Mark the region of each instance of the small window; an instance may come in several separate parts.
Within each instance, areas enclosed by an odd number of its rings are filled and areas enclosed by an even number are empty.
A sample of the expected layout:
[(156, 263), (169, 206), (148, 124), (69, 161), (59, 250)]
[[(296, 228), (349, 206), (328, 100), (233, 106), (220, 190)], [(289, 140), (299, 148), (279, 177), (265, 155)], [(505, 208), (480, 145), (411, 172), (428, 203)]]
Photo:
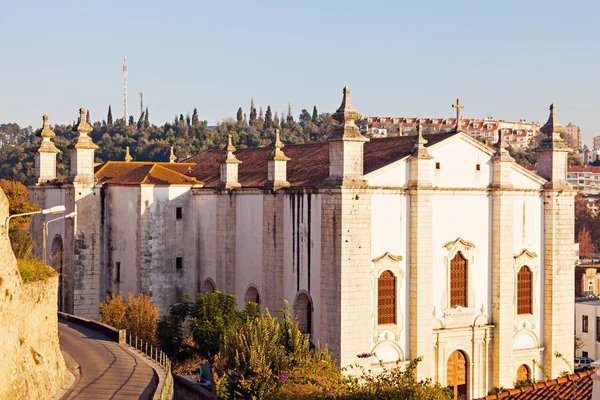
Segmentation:
[(176, 210), (176, 219), (182, 219), (182, 213), (183, 215), (182, 208), (183, 207), (177, 207)]
[(440, 170), (440, 163), (438, 162), (436, 162), (435, 166), (436, 170)]
[(176, 269), (182, 269), (183, 267), (183, 258), (181, 257), (176, 257)]
[(480, 164), (476, 164), (476, 171), (480, 171), (481, 167), (480, 168)]
[(586, 351), (582, 351), (582, 356), (583, 358), (587, 358), (588, 356), (588, 352)]
[(586, 315), (582, 315), (582, 332), (588, 332), (588, 316)]
[(121, 264), (120, 262), (116, 262), (116, 282), (121, 282)]

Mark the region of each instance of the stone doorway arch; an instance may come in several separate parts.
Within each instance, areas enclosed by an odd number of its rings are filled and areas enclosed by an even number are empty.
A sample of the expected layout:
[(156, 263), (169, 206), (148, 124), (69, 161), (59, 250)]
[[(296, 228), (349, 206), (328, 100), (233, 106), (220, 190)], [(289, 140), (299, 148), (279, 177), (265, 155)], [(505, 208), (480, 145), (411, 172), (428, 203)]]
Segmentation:
[(59, 274), (58, 295), (57, 297), (58, 301), (58, 311), (63, 311), (64, 304), (63, 303), (63, 289), (64, 283), (63, 276), (63, 256), (64, 250), (63, 245), (63, 241), (60, 235), (56, 235), (53, 239), (51, 249), (51, 264), (52, 268)]
[(454, 392), (454, 398), (458, 400), (468, 400), (468, 394), (469, 381), (468, 370), (468, 362), (466, 354), (460, 350), (455, 350), (450, 356), (447, 363), (447, 382), (448, 386), (452, 387)]

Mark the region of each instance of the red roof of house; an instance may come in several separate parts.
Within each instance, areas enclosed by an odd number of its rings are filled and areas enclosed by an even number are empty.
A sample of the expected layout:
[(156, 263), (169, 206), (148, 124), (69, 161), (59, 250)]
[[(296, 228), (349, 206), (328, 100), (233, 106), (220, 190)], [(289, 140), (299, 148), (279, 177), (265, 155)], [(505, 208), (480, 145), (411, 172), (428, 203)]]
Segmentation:
[(600, 173), (600, 166), (593, 166), (587, 165), (585, 166), (571, 166), (568, 168), (568, 172), (570, 173), (583, 172)]
[(484, 397), (478, 400), (491, 400), (495, 399), (514, 400), (545, 400), (549, 399), (582, 400), (591, 400), (593, 383), (590, 376), (596, 371), (592, 369), (588, 371), (578, 373), (552, 380), (541, 382), (515, 389), (508, 390), (495, 395), (491, 395)]
[[(326, 142), (295, 145), (288, 145), (283, 150), (286, 156), (292, 159), (287, 162), (287, 178), (291, 186), (321, 186), (329, 175), (329, 148)], [(414, 148), (417, 136), (406, 136), (379, 138), (374, 138), (364, 144), (363, 171), (367, 174), (386, 165), (410, 155)], [(253, 148), (238, 149), (235, 153), (236, 157), (242, 162), (238, 168), (238, 180), (243, 187), (263, 187), (267, 181), (267, 158), (273, 150), (272, 146)], [(204, 187), (216, 187), (220, 180), (220, 161), (225, 154), (225, 150), (208, 150), (186, 160), (187, 164), (196, 164), (189, 175), (204, 183)], [(456, 133), (439, 133), (424, 136), (428, 142), (426, 147), (447, 139)]]

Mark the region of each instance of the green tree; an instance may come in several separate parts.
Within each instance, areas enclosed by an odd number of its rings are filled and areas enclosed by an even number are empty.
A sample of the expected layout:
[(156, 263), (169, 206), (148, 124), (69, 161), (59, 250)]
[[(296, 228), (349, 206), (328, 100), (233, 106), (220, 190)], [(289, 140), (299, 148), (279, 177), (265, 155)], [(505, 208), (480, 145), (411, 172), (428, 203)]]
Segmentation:
[(242, 123), (244, 118), (243, 119), (243, 114), (242, 109), (243, 108), (239, 107), (237, 113), (237, 123), (240, 124)]
[(119, 329), (126, 329), (128, 334), (132, 334), (145, 342), (153, 345), (157, 345), (156, 335), (158, 320), (158, 307), (151, 302), (150, 296), (141, 293), (134, 297), (130, 292), (128, 296), (126, 304), (121, 293), (117, 295), (113, 294), (109, 297), (108, 295), (104, 302), (99, 303), (100, 311), (100, 322), (101, 322)]
[(191, 121), (191, 125), (195, 127), (197, 127), (199, 124), (199, 118), (198, 113), (196, 108), (194, 108), (192, 117)]
[(150, 127), (149, 120), (149, 114), (148, 107), (146, 107), (144, 117), (144, 128), (148, 128)]
[(600, 166), (600, 158), (597, 154), (596, 157), (592, 164), (592, 166)]
[(319, 120), (318, 114), (316, 106), (313, 107), (312, 119), (312, 123), (316, 125), (318, 124)]
[(128, 125), (131, 126), (135, 126), (135, 122), (134, 117), (132, 114), (130, 117), (129, 115), (129, 121)]
[(86, 122), (89, 124), (91, 124), (90, 114), (89, 109), (88, 109), (86, 113)]
[(111, 106), (109, 105), (107, 117), (107, 123), (108, 125), (112, 125), (113, 123), (113, 118), (112, 113)]
[(273, 125), (273, 121), (271, 108), (272, 107), (268, 106), (265, 116), (265, 121), (264, 128), (267, 129), (271, 128)]
[[(32, 257), (33, 241), (31, 234), (26, 230), (32, 217), (27, 216), (23, 217), (12, 218), (8, 227), (10, 243), (15, 256), (20, 259), (27, 259)], [(39, 209), (29, 201), (29, 192), (27, 187), (19, 182), (0, 179), (0, 188), (5, 194), (9, 203), (9, 215), (25, 213), (34, 211)]]

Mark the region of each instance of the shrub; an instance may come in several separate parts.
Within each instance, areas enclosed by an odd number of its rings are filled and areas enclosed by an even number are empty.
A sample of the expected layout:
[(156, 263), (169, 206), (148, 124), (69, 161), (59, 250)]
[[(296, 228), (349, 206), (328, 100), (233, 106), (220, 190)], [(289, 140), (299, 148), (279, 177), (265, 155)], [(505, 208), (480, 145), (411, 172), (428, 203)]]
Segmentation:
[(126, 329), (128, 334), (132, 334), (145, 342), (156, 345), (156, 335), (158, 320), (158, 307), (151, 302), (150, 296), (143, 294), (139, 294), (134, 297), (129, 292), (126, 304), (121, 293), (117, 295), (113, 294), (100, 304), (100, 322), (101, 322), (119, 329)]
[(36, 281), (45, 280), (50, 277), (58, 275), (56, 271), (44, 264), (35, 258), (31, 256), (24, 258), (18, 258), (17, 261), (18, 268), (23, 282), (31, 282)]

